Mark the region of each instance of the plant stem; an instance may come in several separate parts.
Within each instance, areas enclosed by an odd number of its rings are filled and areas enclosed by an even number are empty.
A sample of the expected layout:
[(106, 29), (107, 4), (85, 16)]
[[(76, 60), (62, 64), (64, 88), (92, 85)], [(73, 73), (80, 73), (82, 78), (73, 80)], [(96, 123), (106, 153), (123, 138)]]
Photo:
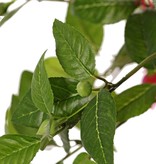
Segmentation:
[(156, 53), (154, 53), (145, 59), (131, 71), (124, 77), (118, 82), (115, 84), (114, 83), (110, 89), (110, 93), (111, 92), (113, 91), (123, 83), (133, 75), (141, 68), (150, 61), (154, 59), (155, 57), (156, 59)]
[(56, 163), (57, 164), (61, 163), (66, 159), (75, 153), (82, 148), (82, 145), (78, 147), (78, 148), (71, 152), (66, 155), (66, 156)]

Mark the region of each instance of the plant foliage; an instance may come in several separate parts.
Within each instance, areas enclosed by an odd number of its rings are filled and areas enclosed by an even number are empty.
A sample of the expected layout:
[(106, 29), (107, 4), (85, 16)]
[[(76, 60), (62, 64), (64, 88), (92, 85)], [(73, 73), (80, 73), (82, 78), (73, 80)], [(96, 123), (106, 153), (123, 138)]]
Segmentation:
[[(65, 22), (55, 19), (52, 26), (53, 30), (53, 34), (56, 44), (56, 57), (52, 57), (45, 59), (45, 51), (36, 66), (34, 72), (24, 71), (21, 77), (19, 91), (18, 95), (13, 95), (11, 104), (6, 113), (5, 135), (0, 137), (0, 164), (8, 164), (12, 163), (29, 164), (39, 150), (43, 150), (48, 146), (58, 146), (54, 140), (54, 136), (58, 135), (62, 141), (64, 150), (68, 154), (57, 163), (63, 163), (65, 159), (82, 147), (87, 151), (78, 155), (73, 162), (75, 164), (114, 164), (114, 137), (116, 128), (131, 118), (140, 115), (149, 109), (156, 99), (156, 84), (141, 84), (128, 89), (128, 87), (120, 94), (115, 93), (115, 90), (124, 82), (141, 68), (144, 67), (152, 72), (156, 67), (156, 12), (154, 4), (139, 0), (116, 0), (112, 1), (104, 0), (69, 0), (71, 1), (58, 0), (69, 4), (68, 5)], [(104, 38), (104, 32), (103, 27), (107, 24), (116, 23), (124, 19), (126, 24), (125, 31), (125, 43), (117, 53), (109, 69), (107, 69), (101, 76), (96, 69), (96, 55), (98, 54)], [(10, 11), (9, 8), (16, 0), (5, 3), (0, 3), (0, 15), (4, 16), (0, 23), (1, 26), (26, 5), (29, 1)], [(108, 74), (113, 76), (112, 72), (118, 67), (120, 71), (126, 65), (135, 62), (139, 64), (124, 77), (116, 83), (112, 83), (106, 80)], [(81, 136), (81, 140), (75, 140), (75, 144), (79, 147), (72, 152), (70, 136), (70, 129), (78, 126)], [(95, 84), (95, 80), (100, 80), (104, 83), (99, 88)]]

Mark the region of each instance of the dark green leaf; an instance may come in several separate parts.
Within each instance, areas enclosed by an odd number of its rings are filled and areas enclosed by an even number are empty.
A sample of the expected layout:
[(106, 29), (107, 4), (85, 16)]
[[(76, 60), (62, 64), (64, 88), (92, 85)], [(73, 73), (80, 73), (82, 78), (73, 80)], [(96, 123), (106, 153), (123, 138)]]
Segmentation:
[(39, 139), (26, 136), (18, 135), (5, 135), (1, 137), (0, 138), (0, 163), (3, 164), (23, 164), (29, 164), (36, 154), (39, 149), (40, 144), (40, 140)]
[(54, 57), (51, 57), (46, 59), (44, 65), (45, 63), (45, 68), (48, 75), (48, 77), (69, 77), (69, 76), (63, 69), (60, 63), (59, 62), (58, 58)]
[(64, 130), (60, 132), (60, 136), (63, 143), (64, 151), (65, 149), (66, 153), (69, 153), (70, 149), (69, 135), (69, 131), (66, 127)]
[[(127, 51), (130, 56), (133, 60), (134, 61), (139, 63), (147, 57), (153, 53), (156, 52), (156, 32), (155, 34), (156, 24), (153, 22), (156, 22), (156, 11), (154, 10), (148, 10), (144, 12), (139, 14), (135, 14), (129, 17), (129, 18), (126, 25), (125, 35), (125, 39)], [(156, 60), (154, 60), (149, 63), (144, 66), (151, 69), (152, 69), (156, 67)]]
[(117, 121), (119, 122), (123, 122), (135, 116), (137, 116), (143, 113), (149, 109), (152, 104), (156, 101), (156, 85), (144, 84), (142, 85), (135, 86), (127, 90), (116, 96), (115, 97), (116, 104), (117, 108)]
[(100, 48), (102, 43), (103, 37), (103, 26), (99, 24), (94, 24), (90, 22), (86, 21), (88, 20), (83, 20), (78, 17), (75, 15), (74, 14), (72, 10), (71, 5), (69, 5), (67, 14), (66, 18), (66, 22), (71, 25), (73, 26), (86, 37), (93, 47), (97, 53)]
[(57, 56), (64, 70), (70, 75), (75, 78), (79, 80), (81, 80), (91, 77), (89, 76), (93, 76), (95, 67), (95, 55), (88, 41), (76, 30), (71, 26), (67, 24), (61, 22), (57, 20), (55, 20), (53, 27), (53, 31), (56, 43), (56, 50)]
[(64, 100), (72, 96), (72, 95), (77, 93), (76, 88), (76, 87), (78, 83), (78, 81), (72, 79), (60, 77), (61, 78), (49, 78), (49, 79), (51, 86), (52, 89), (54, 94), (54, 98), (55, 102), (58, 101)]
[(73, 7), (76, 15), (80, 16), (82, 18), (92, 22), (97, 23), (108, 24), (117, 22), (123, 19), (126, 19), (134, 10), (137, 6), (135, 6), (135, 0), (130, 0), (126, 1), (116, 0), (112, 1), (104, 0), (97, 0), (99, 1), (91, 0), (78, 0), (74, 1)]
[(95, 162), (90, 160), (90, 155), (84, 152), (82, 153), (81, 153), (77, 156), (73, 162), (73, 164), (97, 164)]
[(28, 71), (23, 71), (23, 72), (21, 76), (20, 82), (19, 93), (19, 97), (21, 100), (26, 93), (27, 93), (30, 88), (32, 79), (33, 73)]
[(99, 164), (113, 164), (113, 140), (115, 132), (116, 116), (116, 110), (115, 103), (110, 93), (106, 90), (101, 90), (96, 97), (92, 100), (91, 101), (84, 110), (81, 120), (81, 137), (83, 145), (87, 151), (95, 161)]
[(32, 99), (36, 107), (43, 112), (44, 112), (50, 115), (51, 111), (52, 111), (53, 103), (53, 94), (48, 78), (45, 68), (44, 63), (44, 53), (41, 58), (37, 65), (33, 75), (31, 87), (31, 93)]
[(63, 101), (58, 102), (54, 104), (54, 115), (57, 117), (67, 117), (77, 113), (83, 109), (85, 107), (92, 97), (91, 96), (89, 97), (82, 97), (78, 95), (71, 97)]
[(34, 104), (31, 97), (31, 92), (30, 89), (19, 103), (16, 108), (16, 111), (13, 113), (12, 120), (15, 124), (17, 124), (30, 127), (38, 128), (40, 125), (43, 119), (43, 112), (40, 111)]

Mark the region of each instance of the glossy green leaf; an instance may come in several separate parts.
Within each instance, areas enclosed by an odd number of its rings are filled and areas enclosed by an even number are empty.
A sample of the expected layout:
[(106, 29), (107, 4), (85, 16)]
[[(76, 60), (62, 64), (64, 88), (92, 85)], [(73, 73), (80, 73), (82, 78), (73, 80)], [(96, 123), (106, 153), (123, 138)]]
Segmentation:
[(116, 108), (115, 103), (110, 93), (106, 90), (101, 90), (96, 97), (92, 100), (90, 102), (84, 110), (82, 114), (81, 123), (81, 135), (82, 143), (84, 147), (94, 160), (99, 164), (113, 164), (113, 141), (115, 132), (116, 116)]
[(106, 74), (107, 76), (111, 74), (115, 69), (119, 69), (119, 70), (123, 68), (126, 64), (132, 63), (132, 61), (127, 52), (126, 46), (124, 45), (123, 45), (116, 56), (115, 57), (110, 68), (105, 72), (105, 76)]
[(73, 162), (73, 164), (97, 164), (93, 161), (91, 161), (90, 156), (90, 155), (84, 152), (82, 153), (81, 153), (77, 156)]
[(9, 7), (14, 1), (10, 1), (12, 2), (2, 3), (0, 3), (0, 16), (4, 15), (5, 13), (6, 15), (7, 10)]
[(29, 71), (23, 71), (21, 77), (20, 82), (19, 93), (19, 97), (21, 100), (26, 93), (27, 93), (31, 86), (31, 84), (33, 73)]
[(54, 112), (54, 116), (59, 117), (66, 117), (70, 116), (79, 112), (85, 107), (92, 97), (91, 96), (89, 97), (82, 97), (78, 95), (74, 96), (73, 96), (63, 101), (58, 102), (54, 104), (54, 109), (53, 114)]
[(59, 62), (58, 58), (54, 57), (50, 57), (46, 59), (45, 58), (45, 62), (44, 65), (45, 63), (45, 68), (48, 75), (48, 77), (69, 77), (69, 76), (63, 69), (60, 63)]
[(44, 112), (50, 115), (51, 111), (52, 111), (53, 103), (53, 94), (48, 78), (45, 68), (44, 63), (44, 53), (41, 58), (36, 67), (33, 75), (31, 87), (31, 93), (32, 99), (36, 107), (43, 112)]
[[(153, 22), (156, 22), (156, 11), (154, 10), (148, 10), (144, 12), (139, 14), (135, 14), (129, 17), (129, 18), (126, 25), (125, 34), (125, 39), (127, 51), (133, 61), (140, 63), (140, 62), (153, 53), (156, 52), (156, 32), (155, 34), (156, 24)], [(145, 67), (152, 69), (156, 67), (156, 60), (153, 60), (145, 65)]]
[(63, 23), (55, 19), (53, 27), (53, 31), (56, 43), (56, 53), (59, 60), (64, 70), (70, 75), (78, 80), (82, 80), (91, 77), (89, 76), (93, 76), (95, 67), (95, 55), (88, 41), (76, 30), (71, 26), (68, 24)]
[(59, 134), (63, 143), (63, 146), (66, 153), (69, 153), (70, 149), (69, 135), (69, 131), (66, 127), (64, 130), (59, 133), (61, 134)]
[(78, 82), (79, 81), (68, 78), (58, 77), (60, 78), (49, 78), (49, 81), (54, 94), (54, 99), (55, 103), (57, 101), (61, 101), (66, 99), (77, 93), (76, 88), (76, 87), (78, 83)]
[(12, 120), (15, 124), (17, 124), (30, 127), (38, 128), (40, 125), (43, 119), (43, 112), (40, 111), (34, 104), (31, 97), (31, 92), (30, 89), (19, 103), (16, 108), (16, 111), (13, 113)]
[(126, 19), (134, 10), (137, 6), (135, 6), (134, 0), (123, 1), (119, 0), (110, 1), (106, 0), (97, 0), (99, 1), (91, 0), (76, 0), (75, 2), (74, 0), (73, 8), (75, 12), (75, 14), (82, 18), (95, 23), (99, 23), (106, 24), (115, 23), (123, 19)]
[(39, 149), (40, 144), (40, 140), (39, 139), (26, 136), (18, 135), (5, 135), (1, 137), (0, 138), (0, 163), (3, 164), (23, 164), (29, 164), (36, 154)]
[(117, 121), (119, 122), (123, 122), (135, 116), (137, 116), (143, 113), (148, 110), (151, 106), (156, 100), (156, 85), (144, 84), (136, 86), (135, 86), (129, 89), (114, 97), (116, 102), (117, 110)]
[(102, 43), (103, 37), (103, 26), (99, 24), (94, 24), (90, 22), (86, 21), (88, 20), (83, 20), (78, 17), (74, 14), (72, 10), (71, 5), (69, 5), (67, 14), (66, 18), (66, 22), (71, 25), (75, 27), (79, 32), (85, 36), (93, 47), (97, 53), (100, 48)]

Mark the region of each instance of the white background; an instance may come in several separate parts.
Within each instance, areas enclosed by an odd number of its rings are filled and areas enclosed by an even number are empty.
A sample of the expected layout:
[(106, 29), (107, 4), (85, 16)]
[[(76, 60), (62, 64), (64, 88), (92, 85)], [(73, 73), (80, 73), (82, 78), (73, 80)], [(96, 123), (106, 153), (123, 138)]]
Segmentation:
[[(44, 51), (48, 49), (46, 57), (55, 55), (55, 44), (52, 32), (52, 24), (55, 18), (64, 21), (67, 7), (67, 3), (55, 2), (44, 2), (40, 3), (34, 0), (33, 0), (23, 8), (11, 19), (0, 28), (0, 135), (4, 134), (5, 113), (10, 104), (12, 94), (17, 94), (20, 76), (23, 70), (28, 70), (33, 71), (39, 59)], [(156, 109), (154, 110), (149, 109), (146, 113), (138, 117), (131, 119), (124, 125), (117, 129), (114, 142), (117, 150), (115, 154), (115, 164), (156, 164), (156, 155), (155, 151), (156, 145), (156, 134), (155, 130), (156, 124)], [(125, 22), (124, 21), (113, 25), (105, 26), (105, 36), (102, 48), (97, 60), (97, 68), (102, 72), (107, 69), (112, 59), (114, 54), (116, 54), (124, 42), (124, 28)], [(51, 151), (47, 150), (38, 153), (32, 162), (32, 164), (55, 164), (59, 159), (65, 155), (65, 153), (59, 149), (52, 149)], [(121, 85), (117, 91), (120, 92), (134, 85), (141, 83), (142, 77), (146, 70), (142, 69), (132, 77), (122, 85)], [(128, 65), (121, 73), (116, 80), (117, 81), (132, 69), (136, 64)], [(71, 132), (72, 138), (79, 138), (79, 135), (75, 129)], [(71, 164), (74, 157), (64, 162), (67, 164)], [(22, 0), (18, 1), (22, 3)]]

